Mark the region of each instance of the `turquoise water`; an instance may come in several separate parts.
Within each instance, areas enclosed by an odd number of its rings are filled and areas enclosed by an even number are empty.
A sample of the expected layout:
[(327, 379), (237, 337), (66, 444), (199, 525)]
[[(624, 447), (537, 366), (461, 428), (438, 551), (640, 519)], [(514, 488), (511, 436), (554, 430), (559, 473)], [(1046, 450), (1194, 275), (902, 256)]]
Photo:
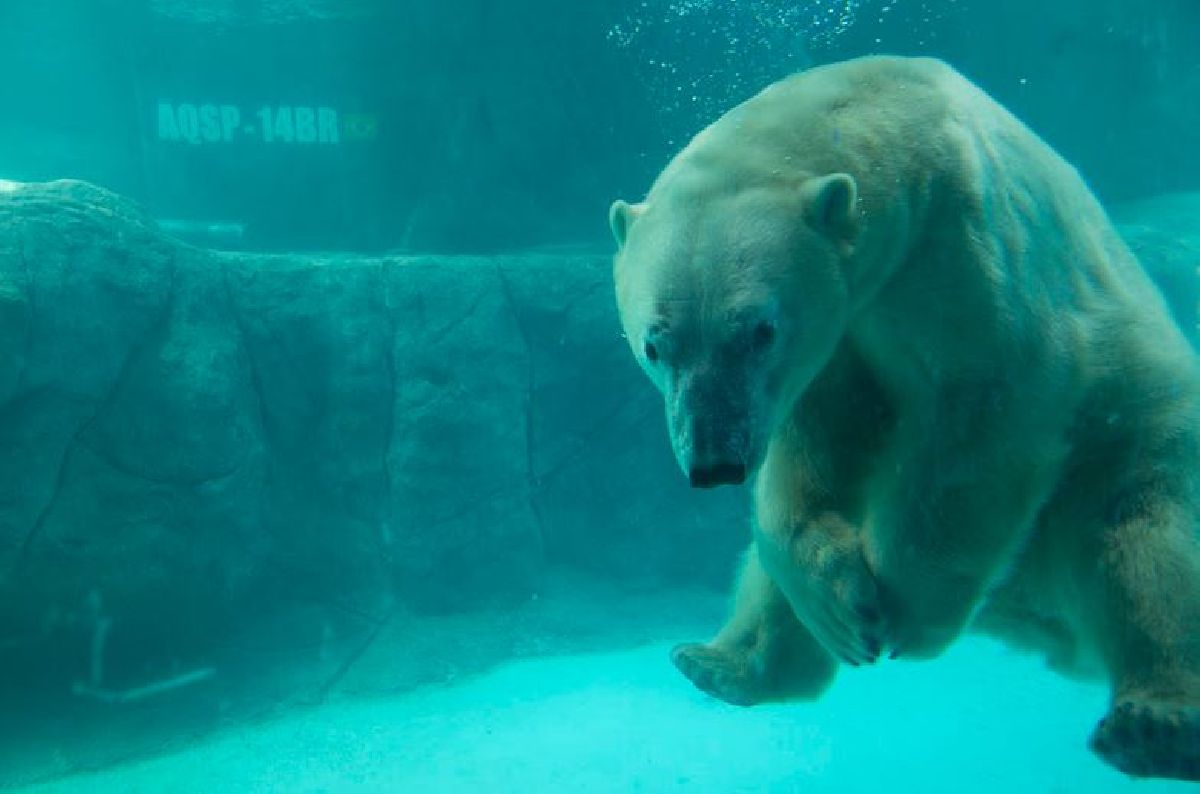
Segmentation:
[(904, 791), (1043, 791), (1166, 792), (1186, 789), (1182, 784), (1130, 781), (1078, 752), (1086, 722), (1105, 702), (1101, 690), (1065, 684), (1027, 661), (988, 644), (968, 640), (933, 669), (910, 666), (847, 676), (820, 706), (770, 706), (753, 711), (733, 710), (678, 689), (664, 661), (668, 648), (661, 644), (602, 654), (540, 658), (511, 662), (461, 684), (422, 689), (402, 697), (369, 699), (298, 711), (268, 722), (234, 728), (175, 753), (29, 790), (43, 792), (104, 791), (402, 791), (427, 792), (488, 790), (506, 792), (571, 789), (588, 792), (635, 791), (753, 792), (769, 791), (866, 792), (885, 786)]
[(1101, 682), (1065, 680), (1035, 656), (971, 635), (937, 659), (847, 667), (820, 701), (736, 708), (699, 693), (670, 663), (674, 644), (709, 639), (720, 626), (751, 521), (748, 488), (691, 489), (673, 456), (661, 400), (632, 358), (614, 307), (609, 203), (638, 199), (676, 151), (729, 108), (793, 72), (868, 54), (936, 55), (1013, 111), (1081, 172), (1157, 285), (1193, 347), (1200, 343), (1200, 7), (1190, 0), (1012, 0), (612, 0), (572, 4), (547, 0), (52, 0), (0, 3), (0, 427), (0, 788), (24, 791), (534, 792), (1185, 791), (1189, 783), (1132, 779), (1105, 765), (1086, 745), (1109, 700)]

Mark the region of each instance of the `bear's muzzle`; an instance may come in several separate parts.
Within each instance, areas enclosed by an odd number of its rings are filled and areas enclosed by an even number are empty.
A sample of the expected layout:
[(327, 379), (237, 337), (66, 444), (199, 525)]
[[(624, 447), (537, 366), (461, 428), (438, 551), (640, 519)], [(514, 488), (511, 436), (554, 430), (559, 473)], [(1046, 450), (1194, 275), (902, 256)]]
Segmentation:
[(710, 488), (722, 485), (740, 485), (746, 480), (746, 467), (744, 463), (724, 463), (698, 464), (691, 466), (688, 472), (689, 482), (692, 488)]

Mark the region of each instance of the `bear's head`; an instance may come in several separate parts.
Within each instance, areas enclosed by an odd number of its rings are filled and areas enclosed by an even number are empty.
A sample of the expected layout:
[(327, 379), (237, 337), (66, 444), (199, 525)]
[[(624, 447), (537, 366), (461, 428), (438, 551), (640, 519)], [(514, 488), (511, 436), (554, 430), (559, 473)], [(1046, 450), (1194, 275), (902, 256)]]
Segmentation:
[(845, 330), (851, 305), (844, 268), (852, 250), (857, 224), (857, 186), (852, 176), (842, 173), (781, 179), (776, 171), (766, 180), (708, 179), (678, 168), (663, 173), (643, 204), (615, 201), (610, 210), (610, 225), (618, 246), (613, 266), (617, 300), (624, 333), (639, 363), (664, 397), (671, 441), (677, 460), (693, 487), (740, 484), (762, 464), (770, 440), (813, 378), (829, 360)]

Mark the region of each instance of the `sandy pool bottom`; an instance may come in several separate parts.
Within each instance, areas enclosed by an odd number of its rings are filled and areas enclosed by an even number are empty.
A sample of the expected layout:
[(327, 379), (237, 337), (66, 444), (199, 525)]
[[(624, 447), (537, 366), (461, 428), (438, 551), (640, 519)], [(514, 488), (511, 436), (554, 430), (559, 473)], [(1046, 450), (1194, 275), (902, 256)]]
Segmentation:
[(840, 792), (1137, 792), (1141, 794), (1195, 789), (1182, 784), (1128, 780), (1105, 767), (1084, 749), (1087, 734), (1104, 709), (1103, 690), (1058, 679), (1034, 661), (984, 640), (966, 640), (940, 661), (915, 664), (892, 662), (875, 669), (845, 671), (821, 703), (739, 709), (708, 700), (679, 679), (667, 660), (667, 645), (650, 645), (622, 652), (519, 660), (462, 683), (387, 698), (329, 704), (231, 730), (176, 753), (28, 789), (41, 792), (516, 792)]

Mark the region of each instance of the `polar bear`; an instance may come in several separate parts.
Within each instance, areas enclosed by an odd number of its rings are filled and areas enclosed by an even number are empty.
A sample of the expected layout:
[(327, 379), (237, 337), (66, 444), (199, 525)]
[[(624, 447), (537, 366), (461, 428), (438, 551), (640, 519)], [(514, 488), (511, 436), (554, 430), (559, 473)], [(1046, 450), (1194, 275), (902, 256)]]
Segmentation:
[(676, 647), (673, 661), (699, 688), (734, 704), (816, 697), (830, 683), (839, 662), (858, 666), (885, 656), (934, 657), (969, 627), (1043, 653), (1053, 668), (1070, 675), (1103, 675), (1112, 684), (1111, 708), (1092, 733), (1091, 748), (1126, 774), (1200, 780), (1200, 366), (1162, 300), (1076, 171), (1024, 125), (949, 66), (932, 59), (871, 57), (815, 68), (770, 86), (705, 129), (669, 163), (641, 203), (614, 202), (609, 221), (617, 244), (614, 277), (621, 323), (639, 364), (664, 396), (673, 452), (694, 487), (754, 482), (754, 538), (741, 570), (731, 618), (710, 642)]

